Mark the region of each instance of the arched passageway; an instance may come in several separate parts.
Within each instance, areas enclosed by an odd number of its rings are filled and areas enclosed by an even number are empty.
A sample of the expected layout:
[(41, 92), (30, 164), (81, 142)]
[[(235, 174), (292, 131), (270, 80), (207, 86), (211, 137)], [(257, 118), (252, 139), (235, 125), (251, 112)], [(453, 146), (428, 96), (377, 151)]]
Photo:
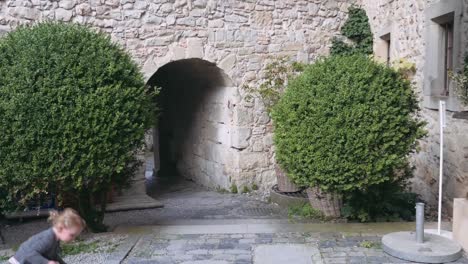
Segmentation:
[(226, 156), (229, 151), (229, 116), (225, 98), (226, 89), (236, 89), (231, 86), (231, 82), (224, 72), (213, 63), (199, 59), (185, 59), (169, 63), (158, 69), (148, 82), (149, 86), (156, 86), (161, 88), (158, 100), (158, 105), (160, 109), (160, 115), (157, 121), (157, 127), (154, 132), (154, 150), (155, 170), (158, 176), (165, 177), (183, 176), (203, 185), (214, 188), (220, 187), (225, 188), (229, 185), (229, 178), (224, 169)]

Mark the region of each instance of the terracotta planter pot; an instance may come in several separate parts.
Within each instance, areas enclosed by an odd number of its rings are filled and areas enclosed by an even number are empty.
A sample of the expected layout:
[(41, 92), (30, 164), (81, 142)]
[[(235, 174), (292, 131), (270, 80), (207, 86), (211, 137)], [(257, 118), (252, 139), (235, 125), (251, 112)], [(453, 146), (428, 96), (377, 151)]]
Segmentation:
[(275, 173), (276, 171), (278, 190), (281, 192), (297, 192), (301, 190), (301, 188), (292, 182), (290, 179), (282, 169), (277, 165), (275, 165)]
[(307, 192), (311, 206), (316, 209), (321, 211), (325, 216), (330, 217), (339, 218), (341, 215), (342, 200), (342, 196), (338, 194), (334, 193), (329, 193), (321, 191), (319, 187), (311, 187), (307, 189)]

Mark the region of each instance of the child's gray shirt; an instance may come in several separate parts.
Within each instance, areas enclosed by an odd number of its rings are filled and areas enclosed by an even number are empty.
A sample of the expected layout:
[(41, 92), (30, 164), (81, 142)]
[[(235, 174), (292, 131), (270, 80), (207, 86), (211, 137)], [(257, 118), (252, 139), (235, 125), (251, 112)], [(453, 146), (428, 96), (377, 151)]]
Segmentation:
[(61, 264), (65, 264), (65, 262), (61, 259), (59, 255), (60, 251), (60, 242), (58, 241), (52, 228), (50, 228), (33, 236), (23, 243), (19, 248), (14, 257), (19, 263), (24, 264), (46, 264), (50, 261), (57, 261)]

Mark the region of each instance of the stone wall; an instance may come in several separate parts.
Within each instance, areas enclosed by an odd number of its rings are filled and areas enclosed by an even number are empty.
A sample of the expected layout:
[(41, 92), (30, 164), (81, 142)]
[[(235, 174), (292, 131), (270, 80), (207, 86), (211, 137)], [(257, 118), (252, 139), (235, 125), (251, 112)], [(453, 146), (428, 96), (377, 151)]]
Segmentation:
[[(172, 61), (190, 58), (199, 58), (216, 64), (232, 81), (232, 88), (226, 93), (222, 93), (224, 105), (208, 110), (213, 112), (226, 109), (229, 123), (227, 127), (229, 151), (224, 153), (223, 170), (230, 178), (222, 187), (227, 188), (232, 184), (250, 187), (255, 184), (265, 192), (275, 183), (276, 179), (273, 168), (274, 159), (272, 149), (271, 122), (260, 102), (249, 102), (245, 100), (243, 85), (257, 82), (268, 60), (273, 56), (287, 56), (294, 60), (308, 62), (328, 53), (331, 38), (339, 33), (339, 29), (347, 17), (346, 10), (354, 1), (339, 0), (331, 1), (303, 0), (284, 0), (280, 1), (266, 0), (251, 1), (199, 0), (156, 0), (152, 1), (138, 0), (0, 0), (0, 34), (8, 31), (21, 24), (30, 24), (36, 21), (54, 20), (87, 24), (99, 30), (109, 33), (113, 39), (127, 49), (141, 66), (145, 75), (148, 79), (161, 67)], [(212, 134), (224, 133), (219, 131)]]
[[(424, 78), (424, 69), (433, 58), (434, 54), (426, 54), (425, 50), (426, 24), (425, 12), (428, 7), (439, 2), (441, 0), (417, 0), (413, 1), (401, 0), (363, 0), (363, 6), (366, 10), (370, 19), (372, 30), (375, 34), (375, 49), (379, 49), (380, 35), (389, 32), (391, 36), (391, 59), (396, 60), (402, 57), (415, 64), (416, 71), (412, 79), (413, 85), (421, 101), (423, 100)], [(464, 197), (468, 191), (468, 120), (454, 118), (454, 112), (447, 111), (447, 126), (445, 130), (444, 169), (444, 194), (443, 198), (446, 212), (451, 213), (452, 209), (453, 198)], [(428, 136), (420, 142), (420, 151), (412, 156), (416, 170), (412, 185), (413, 189), (418, 193), (432, 206), (436, 205), (438, 192), (439, 162), (439, 150), (439, 114), (437, 110), (428, 109), (421, 104), (421, 116), (427, 123)], [(454, 33), (463, 35), (462, 51), (466, 51), (468, 46), (467, 38), (468, 34), (468, 1), (465, 0), (464, 7), (463, 32)], [(461, 60), (464, 55), (461, 51), (456, 57)]]

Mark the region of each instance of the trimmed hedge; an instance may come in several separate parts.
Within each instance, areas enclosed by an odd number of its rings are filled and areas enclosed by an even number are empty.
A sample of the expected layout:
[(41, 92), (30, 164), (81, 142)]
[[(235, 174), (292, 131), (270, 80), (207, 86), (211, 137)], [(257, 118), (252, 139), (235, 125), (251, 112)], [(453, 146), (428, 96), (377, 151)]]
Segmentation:
[[(0, 39), (0, 136), (0, 189), (7, 192), (0, 200), (0, 206), (5, 210), (11, 209), (13, 204), (24, 206), (26, 202), (49, 191), (60, 193), (59, 198), (67, 197), (67, 202), (74, 204), (91, 227), (102, 229), (102, 219), (106, 201), (105, 197), (112, 184), (124, 186), (132, 176), (137, 164), (135, 153), (142, 145), (145, 130), (151, 125), (152, 101), (145, 88), (143, 78), (137, 66), (122, 48), (111, 42), (110, 37), (79, 25), (47, 22), (30, 27), (21, 27)], [(93, 204), (99, 205), (99, 210), (94, 210)]]
[(415, 116), (418, 110), (417, 99), (410, 86), (409, 82), (391, 68), (381, 65), (362, 55), (334, 56), (321, 60), (310, 66), (297, 78), (290, 83), (272, 113), (275, 129), (274, 141), (276, 146), (276, 157), (278, 161), (295, 183), (304, 186), (319, 186), (322, 190), (340, 193), (357, 190), (365, 190), (370, 186), (394, 180), (398, 172), (407, 168), (407, 155), (415, 149), (417, 139), (424, 135), (423, 124)]

